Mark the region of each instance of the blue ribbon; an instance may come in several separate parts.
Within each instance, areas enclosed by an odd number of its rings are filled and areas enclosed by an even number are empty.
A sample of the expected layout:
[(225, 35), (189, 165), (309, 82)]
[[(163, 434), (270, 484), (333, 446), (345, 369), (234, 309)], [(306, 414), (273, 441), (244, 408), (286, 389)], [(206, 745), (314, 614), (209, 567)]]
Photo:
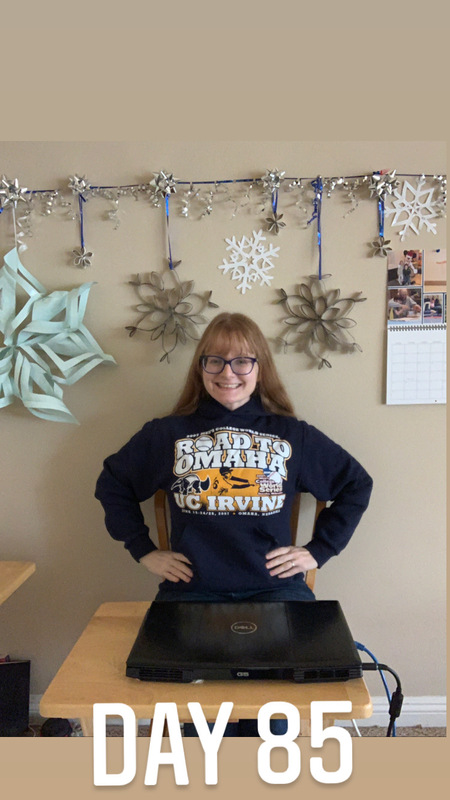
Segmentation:
[(313, 210), (313, 214), (307, 225), (317, 219), (317, 236), (319, 255), (319, 263), (318, 276), (320, 280), (322, 276), (322, 246), (321, 223), (322, 196), (323, 188), (323, 183), (322, 179), (319, 175), (311, 184), (315, 191)]
[[(384, 198), (380, 196), (378, 202), (378, 220), (379, 236), (384, 238), (384, 230), (385, 208)], [(374, 174), (380, 175), (381, 173), (380, 171), (376, 171)]]
[(168, 249), (169, 253), (169, 267), (171, 270), (174, 268), (172, 256), (170, 236), (169, 215), (169, 202), (170, 194), (168, 193), (165, 197), (166, 224), (167, 226)]
[(379, 236), (384, 238), (384, 228), (385, 208), (385, 204), (383, 199), (379, 197), (378, 206), (378, 212), (379, 232)]
[(273, 189), (272, 192), (272, 207), (274, 216), (275, 216), (277, 212), (278, 198), (278, 189)]
[(80, 226), (81, 247), (83, 250), (85, 246), (84, 237), (84, 225), (83, 206), (83, 202), (86, 202), (86, 200), (81, 193), (78, 195), (79, 203)]

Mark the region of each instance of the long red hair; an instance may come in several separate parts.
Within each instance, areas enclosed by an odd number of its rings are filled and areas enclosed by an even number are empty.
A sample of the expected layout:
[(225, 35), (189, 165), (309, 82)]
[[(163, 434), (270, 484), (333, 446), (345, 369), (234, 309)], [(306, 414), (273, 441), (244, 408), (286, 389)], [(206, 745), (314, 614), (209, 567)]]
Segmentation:
[(258, 360), (258, 381), (256, 389), (265, 410), (287, 416), (294, 416), (294, 409), (283, 384), (278, 374), (266, 339), (255, 322), (243, 314), (223, 312), (217, 315), (206, 328), (198, 344), (190, 366), (185, 384), (177, 403), (171, 413), (177, 415), (187, 415), (193, 413), (198, 407), (200, 400), (208, 395), (204, 387), (200, 359), (202, 355), (226, 352), (233, 347), (237, 347), (243, 354), (254, 355)]

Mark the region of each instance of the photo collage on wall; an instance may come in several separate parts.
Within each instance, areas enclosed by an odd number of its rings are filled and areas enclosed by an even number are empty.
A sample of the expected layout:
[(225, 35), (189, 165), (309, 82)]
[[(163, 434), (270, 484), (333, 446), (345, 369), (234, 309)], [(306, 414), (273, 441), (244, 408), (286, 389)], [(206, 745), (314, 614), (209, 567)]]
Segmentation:
[(388, 325), (415, 323), (420, 324), (446, 324), (447, 318), (446, 250), (441, 249), (424, 251), (411, 249), (389, 251), (387, 258), (387, 313)]

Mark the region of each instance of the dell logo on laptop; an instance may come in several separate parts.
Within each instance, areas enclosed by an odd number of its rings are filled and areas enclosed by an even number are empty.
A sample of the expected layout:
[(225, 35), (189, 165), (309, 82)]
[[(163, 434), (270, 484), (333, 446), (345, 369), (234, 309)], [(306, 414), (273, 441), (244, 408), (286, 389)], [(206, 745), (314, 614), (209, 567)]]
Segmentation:
[(255, 632), (257, 629), (257, 625), (252, 622), (243, 621), (239, 621), (231, 625), (231, 630), (236, 633), (241, 634), (247, 634)]

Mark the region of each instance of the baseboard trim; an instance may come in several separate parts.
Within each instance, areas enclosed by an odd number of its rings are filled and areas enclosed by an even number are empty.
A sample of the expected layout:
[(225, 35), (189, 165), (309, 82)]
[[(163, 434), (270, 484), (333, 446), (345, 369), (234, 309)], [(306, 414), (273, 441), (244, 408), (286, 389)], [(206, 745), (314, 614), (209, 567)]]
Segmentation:
[[(397, 722), (397, 725), (401, 727), (411, 727), (420, 725), (423, 727), (446, 727), (446, 696), (424, 696), (422, 697), (405, 697), (403, 703), (402, 710)], [(371, 717), (363, 720), (358, 720), (358, 726), (385, 726), (389, 723), (388, 706), (388, 702), (385, 696), (372, 697), (373, 713)]]
[[(423, 727), (446, 727), (446, 696), (424, 696), (422, 697), (405, 697), (401, 714), (398, 720), (397, 725), (405, 727), (421, 725)], [(386, 697), (372, 697), (373, 715), (369, 718), (357, 721), (359, 726), (386, 726), (388, 722), (388, 703)], [(39, 706), (42, 695), (30, 695), (30, 719), (40, 719)], [(342, 725), (352, 724), (348, 721), (342, 721)], [(142, 724), (148, 724), (149, 720), (142, 720)], [(118, 718), (116, 724), (122, 722)], [(112, 724), (116, 721), (111, 719)]]

